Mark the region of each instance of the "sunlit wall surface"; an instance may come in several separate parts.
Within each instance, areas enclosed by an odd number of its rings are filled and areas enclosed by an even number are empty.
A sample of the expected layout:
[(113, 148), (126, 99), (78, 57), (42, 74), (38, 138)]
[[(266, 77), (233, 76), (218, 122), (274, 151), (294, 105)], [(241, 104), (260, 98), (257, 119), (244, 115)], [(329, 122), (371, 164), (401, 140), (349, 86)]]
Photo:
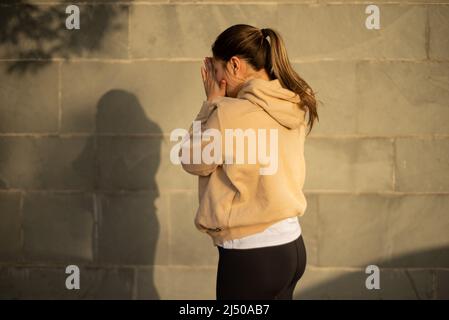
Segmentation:
[[(203, 56), (211, 56), (210, 46), (218, 34), (236, 22), (277, 29), (284, 38), (291, 61), (296, 71), (318, 92), (320, 120), (306, 139), (305, 153), (307, 173), (304, 191), (308, 201), (307, 211), (300, 219), (307, 252), (307, 268), (295, 291), (295, 299), (448, 299), (449, 295), (449, 1), (376, 1), (374, 9), (367, 1), (225, 1), (108, 1), (94, 2), (25, 0), (21, 1), (0, 1), (0, 212), (0, 299), (214, 299), (218, 253), (208, 237), (194, 228), (193, 219), (198, 206), (197, 179), (170, 161), (170, 131), (189, 127), (205, 96), (200, 71)], [(67, 283), (72, 271), (80, 274), (80, 289), (69, 289)], [(77, 10), (69, 5), (79, 8), (79, 28), (73, 27)], [(370, 288), (371, 276), (377, 277), (378, 287)]]

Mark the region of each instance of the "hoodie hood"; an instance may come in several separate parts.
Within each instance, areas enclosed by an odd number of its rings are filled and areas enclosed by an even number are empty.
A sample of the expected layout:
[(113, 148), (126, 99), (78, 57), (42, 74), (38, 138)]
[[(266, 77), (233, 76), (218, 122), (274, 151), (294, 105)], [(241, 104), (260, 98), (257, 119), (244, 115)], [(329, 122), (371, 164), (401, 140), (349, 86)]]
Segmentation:
[(295, 129), (305, 122), (305, 112), (299, 106), (300, 99), (299, 95), (292, 91), (281, 86), (279, 79), (270, 80), (266, 80), (258, 78), (254, 78), (245, 82), (237, 94), (237, 98), (245, 99), (250, 101), (264, 109), (272, 118), (282, 125), (290, 129)]

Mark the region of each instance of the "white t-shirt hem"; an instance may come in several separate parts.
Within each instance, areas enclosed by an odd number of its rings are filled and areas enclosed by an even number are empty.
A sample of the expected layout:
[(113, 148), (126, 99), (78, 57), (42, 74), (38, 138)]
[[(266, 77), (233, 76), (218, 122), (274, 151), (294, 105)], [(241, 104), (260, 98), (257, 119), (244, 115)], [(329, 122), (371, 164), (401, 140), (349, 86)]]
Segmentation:
[(228, 249), (248, 249), (266, 247), (281, 245), (294, 241), (301, 235), (302, 231), (297, 217), (292, 217), (280, 221), (261, 232), (247, 237), (225, 241), (221, 247)]

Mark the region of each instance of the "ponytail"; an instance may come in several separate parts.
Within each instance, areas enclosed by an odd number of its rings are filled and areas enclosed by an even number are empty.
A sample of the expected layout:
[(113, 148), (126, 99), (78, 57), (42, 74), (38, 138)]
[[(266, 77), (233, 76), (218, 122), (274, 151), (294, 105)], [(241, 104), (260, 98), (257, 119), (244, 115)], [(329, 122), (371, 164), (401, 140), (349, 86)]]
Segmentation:
[(278, 79), (283, 87), (287, 88), (296, 93), (300, 96), (300, 108), (309, 112), (309, 119), (308, 123), (309, 127), (309, 134), (312, 129), (315, 119), (320, 120), (317, 111), (317, 104), (315, 96), (315, 93), (305, 80), (302, 79), (296, 72), (290, 64), (284, 42), (282, 38), (278, 32), (270, 28), (260, 29), (264, 38), (269, 36), (270, 43), (266, 58), (265, 68), (271, 79)]

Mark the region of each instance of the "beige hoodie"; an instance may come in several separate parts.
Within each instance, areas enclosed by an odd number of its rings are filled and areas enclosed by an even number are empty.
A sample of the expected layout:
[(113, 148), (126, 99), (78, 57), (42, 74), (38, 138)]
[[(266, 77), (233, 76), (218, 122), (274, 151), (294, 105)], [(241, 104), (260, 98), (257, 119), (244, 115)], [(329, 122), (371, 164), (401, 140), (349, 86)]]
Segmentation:
[[(299, 96), (293, 92), (282, 87), (278, 79), (269, 81), (255, 78), (245, 82), (235, 98), (221, 97), (204, 102), (195, 120), (201, 122), (201, 133), (210, 128), (217, 129), (221, 134), (221, 162), (208, 163), (202, 159), (200, 163), (182, 163), (184, 170), (199, 177), (198, 185), (199, 205), (194, 222), (197, 229), (210, 235), (214, 244), (223, 244), (224, 241), (248, 236), (262, 231), (280, 220), (290, 217), (301, 216), (305, 213), (307, 202), (302, 190), (305, 178), (305, 169), (304, 148), (306, 124), (304, 111), (298, 107)], [(248, 138), (244, 144), (244, 164), (237, 163), (237, 136), (232, 136), (233, 147), (226, 149), (226, 129), (252, 129), (256, 134), (256, 141), (261, 134), (257, 129), (265, 129), (266, 145), (266, 155), (277, 155), (277, 170), (272, 174), (261, 174), (260, 168), (268, 167), (256, 156), (256, 163), (249, 163), (248, 158)], [(193, 160), (193, 123), (181, 144), (180, 155), (185, 152)], [(201, 141), (201, 151), (206, 149), (214, 156), (216, 151), (210, 152), (214, 138), (210, 140)], [(275, 141), (270, 134), (270, 129), (277, 129), (277, 151), (273, 148)]]

